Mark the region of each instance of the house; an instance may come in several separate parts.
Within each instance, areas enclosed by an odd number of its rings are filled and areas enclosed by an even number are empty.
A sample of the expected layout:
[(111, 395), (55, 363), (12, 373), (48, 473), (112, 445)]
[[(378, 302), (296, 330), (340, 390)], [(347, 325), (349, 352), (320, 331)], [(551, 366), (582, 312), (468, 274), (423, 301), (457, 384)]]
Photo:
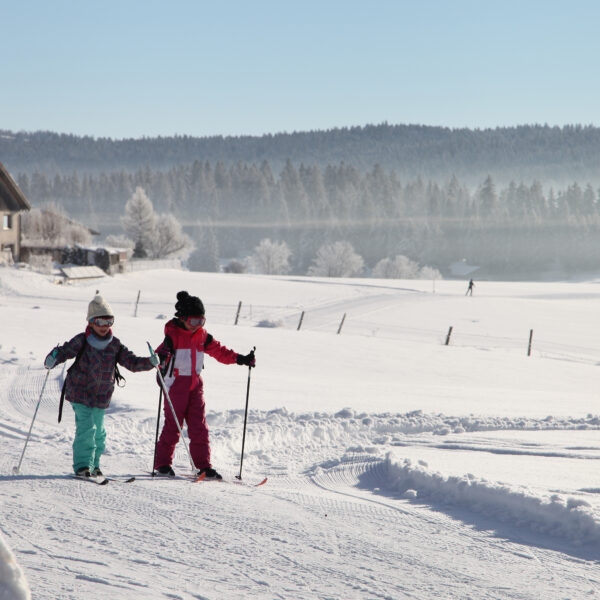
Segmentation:
[[(99, 232), (69, 218), (60, 211), (55, 211), (50, 208), (33, 209), (29, 216), (37, 219), (36, 224), (31, 223), (28, 225), (26, 219), (24, 224), (21, 243), (20, 262), (31, 262), (32, 258), (47, 257), (54, 263), (76, 262), (66, 255), (74, 253), (78, 255), (80, 265), (94, 264), (94, 262), (88, 263), (87, 254), (72, 247), (78, 248), (84, 243), (88, 243), (93, 236), (98, 236)], [(77, 231), (74, 238), (72, 230)]]
[[(111, 275), (124, 272), (128, 259), (130, 250), (126, 249), (98, 246), (86, 246), (79, 244), (68, 245), (62, 244), (49, 245), (42, 243), (35, 244), (29, 241), (23, 245), (22, 260), (26, 262), (31, 261), (33, 257), (47, 257), (52, 262), (57, 264), (63, 272), (63, 267), (88, 267), (95, 266), (107, 274)], [(66, 278), (76, 279), (65, 273)]]
[(32, 209), (30, 204), (2, 163), (0, 161), (0, 263), (5, 262), (10, 263), (21, 260), (21, 212)]
[[(123, 272), (128, 258), (128, 250), (103, 246), (90, 246), (89, 241), (92, 236), (99, 236), (99, 232), (73, 220), (67, 217), (59, 211), (46, 208), (32, 210), (31, 216), (36, 216), (39, 220), (36, 226), (26, 227), (21, 246), (21, 261), (25, 262), (41, 264), (45, 261), (59, 265), (70, 269), (69, 275), (64, 275), (69, 279), (76, 279), (81, 275), (87, 278), (92, 272), (97, 274), (101, 268), (100, 276)], [(94, 267), (94, 269), (82, 269), (72, 270), (74, 266), (81, 267)], [(44, 235), (44, 230), (50, 230), (55, 236)], [(76, 271), (80, 275), (72, 276)]]
[[(128, 249), (90, 247), (77, 243), (68, 244), (62, 239), (51, 240), (47, 239), (22, 239), (21, 212), (30, 211), (32, 207), (2, 163), (0, 163), (0, 263), (29, 262), (36, 258), (42, 257), (49, 261), (60, 264), (97, 267), (106, 273), (111, 274), (124, 271), (128, 256)], [(79, 227), (89, 235), (86, 237), (99, 236), (99, 232), (84, 226), (61, 214), (56, 214), (47, 209), (40, 209), (39, 213), (44, 217), (49, 217), (66, 230)]]

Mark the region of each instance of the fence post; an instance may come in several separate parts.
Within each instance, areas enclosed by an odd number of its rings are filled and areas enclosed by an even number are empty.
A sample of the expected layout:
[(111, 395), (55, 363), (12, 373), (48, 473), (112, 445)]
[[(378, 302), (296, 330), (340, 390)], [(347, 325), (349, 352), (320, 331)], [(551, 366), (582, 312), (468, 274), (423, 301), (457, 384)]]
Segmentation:
[(448, 331), (445, 343), (446, 346), (449, 345), (451, 334), (452, 334), (453, 326), (450, 326)]
[(299, 331), (301, 327), (303, 320), (305, 312), (304, 310), (303, 310), (300, 316), (299, 322), (297, 327), (297, 331)]
[(531, 329), (530, 332), (529, 336), (528, 351), (527, 355), (530, 356), (531, 356), (532, 343), (533, 333), (533, 329)]
[(344, 323), (346, 317), (346, 313), (344, 313), (344, 314), (341, 321), (337, 331), (337, 334), (340, 334), (342, 327)]
[(239, 301), (235, 319), (234, 325), (237, 325), (242, 305), (242, 301)]
[(139, 290), (138, 293), (135, 306), (134, 317), (137, 317), (138, 306), (140, 298), (141, 290)]

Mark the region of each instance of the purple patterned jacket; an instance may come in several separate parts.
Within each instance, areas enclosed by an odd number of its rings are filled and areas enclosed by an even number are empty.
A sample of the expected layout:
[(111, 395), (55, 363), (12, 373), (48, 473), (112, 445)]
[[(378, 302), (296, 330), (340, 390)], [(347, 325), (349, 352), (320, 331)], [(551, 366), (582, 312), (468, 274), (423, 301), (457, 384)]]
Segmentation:
[(122, 345), (118, 338), (114, 337), (110, 343), (103, 350), (98, 350), (85, 341), (86, 333), (80, 333), (64, 344), (56, 348), (56, 364), (60, 364), (68, 359), (75, 358), (85, 342), (85, 348), (78, 362), (70, 371), (66, 380), (65, 398), (72, 403), (82, 404), (89, 407), (104, 408), (109, 407), (115, 384), (115, 362), (134, 372), (151, 370), (153, 368), (148, 357), (139, 357)]

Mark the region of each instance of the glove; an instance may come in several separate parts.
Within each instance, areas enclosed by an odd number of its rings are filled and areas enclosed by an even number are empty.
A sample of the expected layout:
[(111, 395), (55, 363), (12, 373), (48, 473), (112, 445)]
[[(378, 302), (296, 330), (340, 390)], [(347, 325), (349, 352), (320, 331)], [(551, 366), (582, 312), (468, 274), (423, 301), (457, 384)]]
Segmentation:
[(154, 369), (155, 368), (158, 367), (160, 363), (160, 359), (158, 355), (156, 354), (152, 354), (149, 358), (150, 363)]
[(245, 365), (251, 367), (256, 367), (256, 361), (254, 351), (253, 349), (249, 354), (245, 355), (238, 354), (235, 362), (239, 365)]
[(55, 351), (54, 351), (46, 357), (44, 364), (45, 368), (49, 370), (53, 368), (56, 364), (56, 362)]

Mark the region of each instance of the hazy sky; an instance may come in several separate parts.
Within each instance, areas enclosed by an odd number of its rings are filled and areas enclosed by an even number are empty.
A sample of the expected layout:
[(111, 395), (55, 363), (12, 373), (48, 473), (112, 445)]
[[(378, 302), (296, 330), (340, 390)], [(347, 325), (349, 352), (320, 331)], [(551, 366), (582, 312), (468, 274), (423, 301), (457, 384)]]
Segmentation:
[(599, 33), (600, 1), (496, 0), (330, 0), (169, 0), (0, 0), (2, 75), (0, 79), (0, 129), (33, 131), (42, 130), (116, 138), (182, 134), (196, 135), (254, 135), (380, 123), (436, 125), (477, 128), (536, 123), (559, 125), (578, 123), (600, 125)]

